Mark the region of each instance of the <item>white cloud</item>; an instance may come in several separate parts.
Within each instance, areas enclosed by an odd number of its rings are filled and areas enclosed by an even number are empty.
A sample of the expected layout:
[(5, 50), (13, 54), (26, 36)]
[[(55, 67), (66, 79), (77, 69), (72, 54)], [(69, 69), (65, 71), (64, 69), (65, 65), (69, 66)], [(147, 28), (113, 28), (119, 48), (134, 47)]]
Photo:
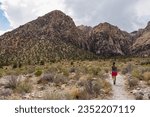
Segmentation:
[(15, 28), (19, 26), (20, 25), (25, 24), (25, 23), (37, 18), (37, 17), (45, 14), (53, 10), (58, 9), (64, 11), (65, 7), (63, 3), (64, 0), (2, 0), (2, 8), (5, 12), (5, 14), (11, 24), (12, 27)]
[(150, 0), (1, 0), (2, 4), (2, 8), (5, 12), (5, 14), (11, 24), (12, 27), (15, 28), (28, 22), (53, 10), (57, 9), (61, 10), (72, 17), (77, 25), (81, 24), (94, 26), (102, 22), (108, 22), (119, 27), (124, 30), (131, 31), (135, 30), (141, 27), (144, 27), (150, 19)]

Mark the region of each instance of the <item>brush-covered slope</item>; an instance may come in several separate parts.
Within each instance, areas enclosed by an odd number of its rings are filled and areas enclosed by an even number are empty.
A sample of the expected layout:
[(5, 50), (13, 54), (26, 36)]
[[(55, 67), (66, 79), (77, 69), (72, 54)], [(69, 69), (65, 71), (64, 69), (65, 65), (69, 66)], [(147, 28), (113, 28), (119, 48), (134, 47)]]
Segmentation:
[(38, 18), (35, 20), (23, 25), (16, 29), (1, 36), (0, 37), (0, 63), (3, 64), (9, 64), (14, 62), (31, 63), (38, 63), (41, 61), (47, 61), (63, 59), (76, 59), (93, 58), (93, 54), (82, 49), (80, 48), (85, 45), (84, 44), (85, 37), (83, 33), (76, 27), (72, 19), (61, 11), (55, 10), (43, 16)]

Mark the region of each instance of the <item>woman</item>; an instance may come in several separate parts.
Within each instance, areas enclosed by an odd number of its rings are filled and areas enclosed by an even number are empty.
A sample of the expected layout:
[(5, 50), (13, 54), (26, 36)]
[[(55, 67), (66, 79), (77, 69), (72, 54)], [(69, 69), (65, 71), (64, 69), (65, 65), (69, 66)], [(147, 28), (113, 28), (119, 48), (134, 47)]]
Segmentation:
[(112, 71), (112, 75), (114, 86), (116, 84), (116, 80), (117, 72), (117, 67), (115, 66), (115, 62), (113, 62)]

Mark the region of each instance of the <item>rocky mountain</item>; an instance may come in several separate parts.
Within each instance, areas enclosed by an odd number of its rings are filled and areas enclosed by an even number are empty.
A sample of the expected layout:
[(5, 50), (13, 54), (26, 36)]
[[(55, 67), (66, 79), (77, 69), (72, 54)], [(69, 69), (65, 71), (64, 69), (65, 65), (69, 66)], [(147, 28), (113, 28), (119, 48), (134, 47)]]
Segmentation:
[(129, 55), (146, 56), (150, 56), (150, 21), (145, 29), (140, 29), (139, 31), (135, 31), (131, 33), (128, 33), (119, 29), (119, 28), (108, 23), (101, 23), (94, 27), (86, 26), (82, 25), (77, 27), (74, 22), (73, 19), (62, 12), (58, 10), (55, 10), (45, 15), (23, 25), (19, 27), (12, 31), (6, 33), (0, 37), (0, 64), (6, 65), (11, 64), (15, 62), (31, 64), (38, 64), (42, 61), (46, 61), (46, 62), (59, 60), (64, 59), (86, 59), (97, 58), (97, 55), (108, 57), (106, 56), (124, 56)]
[(63, 13), (63, 12), (56, 10), (55, 10), (41, 17), (39, 17), (35, 20), (23, 25), (16, 29), (1, 36), (0, 37), (0, 63), (3, 64), (9, 64), (13, 62), (33, 63), (34, 64), (38, 63), (41, 61), (51, 61), (62, 59), (76, 59), (80, 58), (80, 59), (93, 57), (95, 55), (82, 49), (85, 45), (85, 36), (83, 32), (77, 28), (75, 24), (71, 18)]
[(133, 55), (140, 56), (150, 56), (150, 22), (148, 22), (147, 26), (143, 29), (138, 30), (135, 34), (134, 36), (134, 40), (135, 40), (131, 48), (132, 52)]
[(90, 33), (89, 39), (88, 42), (90, 45), (90, 50), (98, 55), (106, 56), (123, 55), (128, 55), (130, 54), (130, 50), (129, 47), (131, 46), (132, 42), (132, 38), (130, 34), (126, 32), (119, 29), (119, 28), (108, 23), (100, 23), (100, 24), (94, 27)]

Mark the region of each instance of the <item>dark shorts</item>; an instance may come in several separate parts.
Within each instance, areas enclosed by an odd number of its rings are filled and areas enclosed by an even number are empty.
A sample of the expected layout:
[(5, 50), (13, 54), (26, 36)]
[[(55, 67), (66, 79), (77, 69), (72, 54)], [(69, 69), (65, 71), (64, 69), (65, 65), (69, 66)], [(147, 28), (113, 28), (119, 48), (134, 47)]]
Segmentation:
[(113, 70), (112, 75), (113, 76), (117, 76), (117, 72), (114, 72)]

